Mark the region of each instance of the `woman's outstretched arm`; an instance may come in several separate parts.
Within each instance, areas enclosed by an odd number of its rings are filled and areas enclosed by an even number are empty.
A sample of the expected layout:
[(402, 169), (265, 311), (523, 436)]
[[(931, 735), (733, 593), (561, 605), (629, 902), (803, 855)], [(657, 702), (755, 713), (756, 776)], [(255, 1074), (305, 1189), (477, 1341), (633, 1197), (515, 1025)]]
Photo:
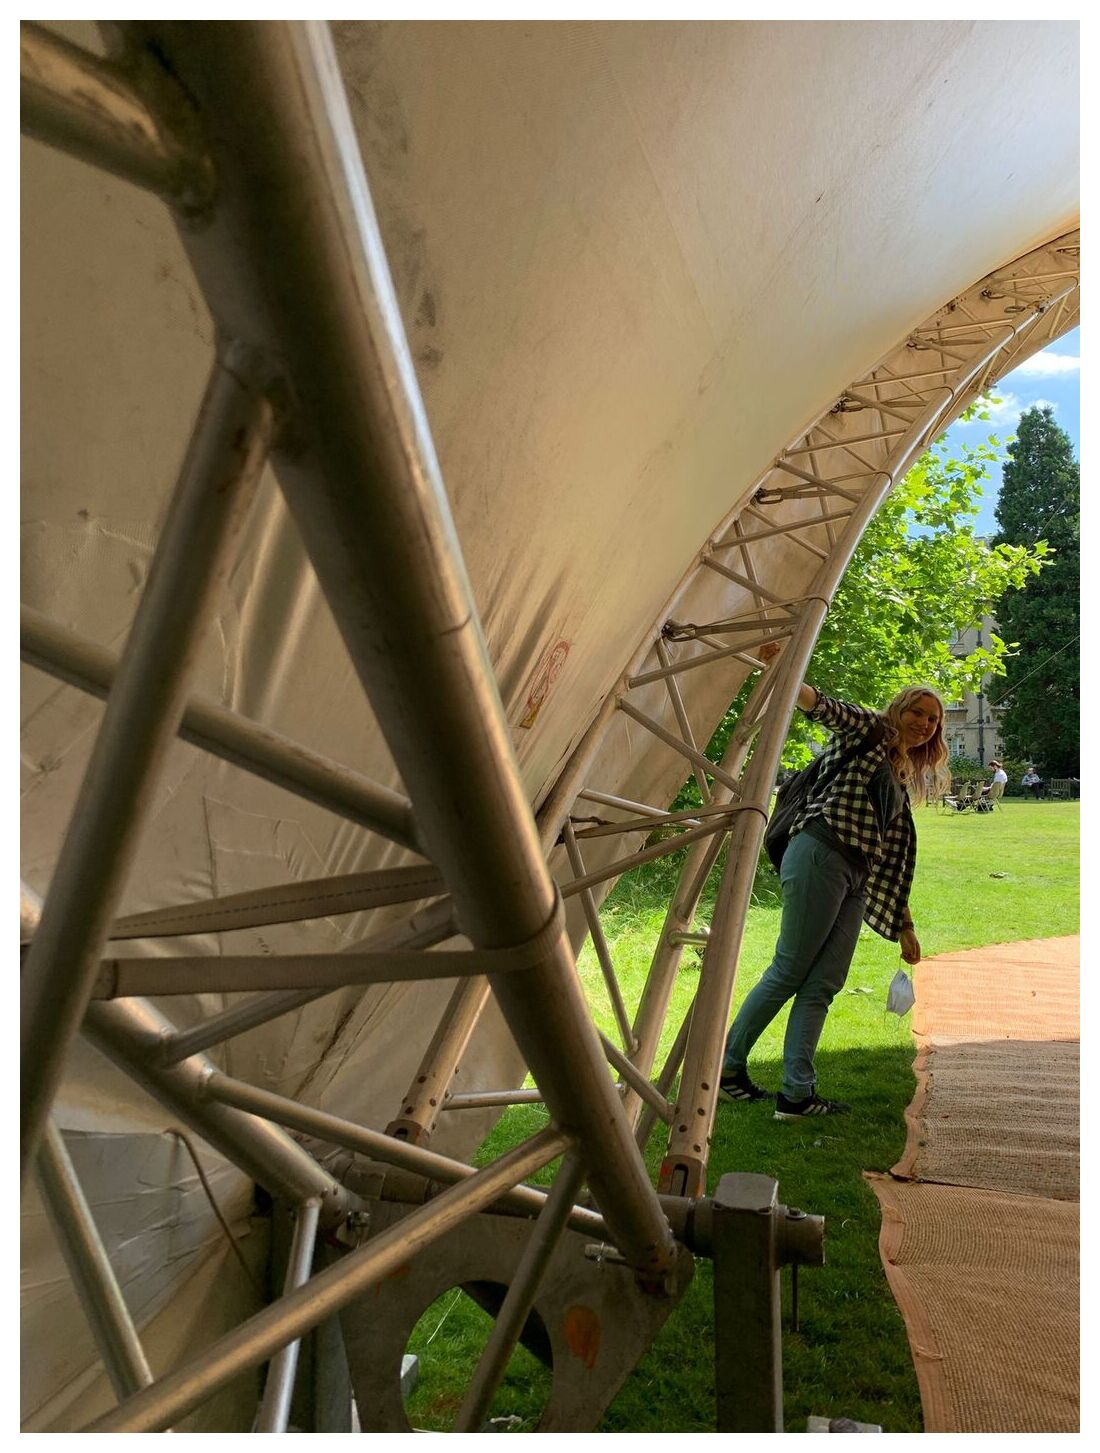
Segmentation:
[[(818, 699), (818, 692), (812, 685), (804, 682), (799, 689), (797, 700), (798, 706), (806, 711), (810, 711), (816, 706)], [(758, 652), (759, 659), (766, 663), (770, 663), (779, 652), (781, 648), (779, 642), (771, 641), (761, 646)]]

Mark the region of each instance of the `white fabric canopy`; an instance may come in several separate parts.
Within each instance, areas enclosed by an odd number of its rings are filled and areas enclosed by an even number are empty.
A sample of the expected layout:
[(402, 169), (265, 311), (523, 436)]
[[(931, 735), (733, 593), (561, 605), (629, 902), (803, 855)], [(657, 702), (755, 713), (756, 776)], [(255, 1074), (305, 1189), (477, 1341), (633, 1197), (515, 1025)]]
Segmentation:
[[(989, 272), (1075, 225), (1078, 206), (1077, 25), (1062, 22), (343, 23), (333, 33), (469, 574), (530, 799), (537, 804), (704, 542), (790, 440), (924, 318)], [(116, 653), (124, 642), (212, 358), (212, 326), (165, 207), (128, 186), (27, 141), (23, 175), (23, 600), (59, 624)], [(285, 508), (267, 478), (195, 690), (383, 782), (400, 786)], [(176, 746), (123, 904), (126, 912), (401, 861), (399, 849), (186, 745)], [(337, 993), (212, 1052), (231, 1074), (380, 1128), (395, 1116), (449, 989), (426, 984)], [(217, 1237), (193, 1185), (177, 1203), (166, 1164), (151, 1174), (159, 1210), (182, 1240), (168, 1263), (157, 1251), (142, 1166), (177, 1155), (164, 1113), (93, 1052), (77, 1049), (58, 1118), (83, 1137), (79, 1168), (93, 1206), (115, 1203), (110, 1233), (135, 1314), (147, 1318), (195, 1272)], [(102, 708), (33, 670), (23, 671), (23, 878), (44, 894)], [(24, 1418), (65, 1427), (65, 1396), (95, 1359), (88, 1341), (57, 1342), (49, 1359), (32, 1351), (78, 1311), (43, 1273), (52, 1256), (28, 1196)], [(168, 943), (163, 952), (281, 953), (342, 948), (366, 931), (364, 920), (340, 918)], [(523, 1071), (496, 1011), (482, 1023), (457, 1088), (501, 1087)], [(677, 787), (624, 721), (617, 729), (618, 792), (656, 802)], [(444, 1116), (434, 1148), (466, 1154), (490, 1123), (482, 1114)], [(699, 720), (713, 720), (740, 685), (741, 667), (699, 700)], [(165, 1005), (182, 1026), (221, 1006), (210, 999)], [(247, 1207), (244, 1179), (226, 1167), (221, 1185), (239, 1215)], [(776, 583), (798, 551), (775, 546)], [(94, 45), (92, 28), (72, 22), (63, 33)]]

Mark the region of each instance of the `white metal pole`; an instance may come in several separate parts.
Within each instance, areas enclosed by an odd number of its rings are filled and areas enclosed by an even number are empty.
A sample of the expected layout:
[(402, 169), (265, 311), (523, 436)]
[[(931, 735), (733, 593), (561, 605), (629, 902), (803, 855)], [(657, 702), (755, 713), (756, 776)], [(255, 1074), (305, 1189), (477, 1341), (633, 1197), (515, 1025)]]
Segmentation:
[(106, 1251), (81, 1188), (59, 1129), (51, 1122), (47, 1125), (36, 1164), (36, 1177), (74, 1286), (89, 1322), (104, 1365), (117, 1397), (121, 1400), (153, 1382), (153, 1376)]
[(63, 1070), (66, 1053), (83, 1017), (111, 921), (115, 917), (162, 764), (173, 743), (186, 700), (187, 685), (234, 554), (273, 436), (274, 416), (252, 351), (231, 344), (215, 366), (122, 659), (21, 979), (21, 1164), (24, 1171), (36, 1148)]
[(505, 1191), (570, 1148), (571, 1137), (552, 1126), (407, 1217), (212, 1344), (195, 1359), (127, 1400), (120, 1408), (96, 1420), (84, 1432), (153, 1432), (169, 1426), (250, 1367), (260, 1364), (286, 1344), (326, 1320), (425, 1249), (467, 1217), (487, 1208)]
[[(477, 948), (517, 947), (540, 936), (554, 915), (556, 895), (542, 854), (483, 641), (328, 32), (321, 23), (164, 22), (128, 24), (126, 31), (138, 43), (154, 42), (209, 122), (220, 197), (212, 226), (180, 235), (221, 326), (264, 342), (285, 362), (290, 387), (308, 425), (306, 446), (277, 456), (278, 477), (351, 656), (414, 804), (419, 834), (453, 894), (460, 927)], [(673, 1263), (674, 1243), (606, 1067), (564, 933), (540, 963), (521, 975), (491, 974), (494, 993), (555, 1118), (572, 1129), (584, 1145), (592, 1189), (628, 1262), (658, 1275)]]
[[(281, 1348), (271, 1360), (254, 1431), (258, 1433), (281, 1433), (287, 1430), (301, 1339), (296, 1339)], [(283, 1290), (284, 1298), (308, 1282), (311, 1273), (319, 1222), (320, 1202), (314, 1198), (295, 1208), (296, 1220)]]

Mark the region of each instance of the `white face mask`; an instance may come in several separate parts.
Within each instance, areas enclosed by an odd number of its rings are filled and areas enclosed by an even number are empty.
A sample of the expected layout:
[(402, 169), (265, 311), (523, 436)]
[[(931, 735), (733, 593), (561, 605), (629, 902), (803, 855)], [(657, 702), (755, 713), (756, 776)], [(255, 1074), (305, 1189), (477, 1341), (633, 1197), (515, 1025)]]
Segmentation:
[(911, 979), (904, 969), (899, 968), (895, 974), (888, 988), (886, 1010), (902, 1017), (912, 1008), (915, 1001), (915, 995)]

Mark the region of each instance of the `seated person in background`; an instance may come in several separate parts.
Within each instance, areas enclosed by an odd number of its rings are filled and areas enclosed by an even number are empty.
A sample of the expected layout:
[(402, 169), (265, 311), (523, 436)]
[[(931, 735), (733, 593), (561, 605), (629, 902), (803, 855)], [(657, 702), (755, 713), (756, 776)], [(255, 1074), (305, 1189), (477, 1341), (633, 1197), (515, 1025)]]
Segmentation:
[(1039, 798), (1042, 786), (1042, 779), (1035, 770), (1034, 765), (1029, 765), (1026, 770), (1021, 779), (1021, 785), (1026, 789), (1030, 789), (1035, 799)]

